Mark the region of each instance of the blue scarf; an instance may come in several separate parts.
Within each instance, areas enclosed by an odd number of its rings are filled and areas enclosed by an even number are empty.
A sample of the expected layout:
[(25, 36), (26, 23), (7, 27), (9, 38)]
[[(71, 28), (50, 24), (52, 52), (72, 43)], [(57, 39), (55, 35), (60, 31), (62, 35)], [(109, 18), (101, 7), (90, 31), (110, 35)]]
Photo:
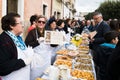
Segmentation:
[(105, 43), (104, 43), (99, 46), (103, 46), (111, 48), (115, 48), (117, 46), (115, 44)]
[(5, 31), (12, 39), (16, 46), (22, 50), (25, 50), (26, 48), (26, 46), (24, 42), (23, 41), (21, 36), (15, 36), (12, 32), (8, 31)]

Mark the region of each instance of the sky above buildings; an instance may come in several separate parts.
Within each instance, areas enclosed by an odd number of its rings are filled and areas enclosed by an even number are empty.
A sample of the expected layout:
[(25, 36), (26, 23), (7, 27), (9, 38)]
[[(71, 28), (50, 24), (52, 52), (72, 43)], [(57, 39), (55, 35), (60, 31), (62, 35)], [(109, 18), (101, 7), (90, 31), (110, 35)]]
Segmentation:
[(106, 0), (76, 0), (75, 9), (76, 7), (77, 12), (92, 12), (96, 10), (100, 5), (101, 3), (105, 1)]

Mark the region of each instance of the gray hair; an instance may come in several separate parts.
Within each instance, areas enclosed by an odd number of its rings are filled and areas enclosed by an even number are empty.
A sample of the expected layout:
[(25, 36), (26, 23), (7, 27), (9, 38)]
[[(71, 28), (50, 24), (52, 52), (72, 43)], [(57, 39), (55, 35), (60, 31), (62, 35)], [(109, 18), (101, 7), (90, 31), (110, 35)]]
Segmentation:
[(102, 13), (98, 12), (94, 12), (93, 15), (94, 16), (99, 15), (97, 16), (102, 16)]

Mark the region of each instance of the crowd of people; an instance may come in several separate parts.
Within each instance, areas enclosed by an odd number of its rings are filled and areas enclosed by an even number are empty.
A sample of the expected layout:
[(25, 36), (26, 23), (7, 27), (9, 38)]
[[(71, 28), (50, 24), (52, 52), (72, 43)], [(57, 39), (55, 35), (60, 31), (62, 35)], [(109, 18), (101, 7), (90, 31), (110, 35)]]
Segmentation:
[[(32, 15), (30, 18), (30, 22), (31, 24), (29, 28), (28, 27), (28, 32), (24, 42), (22, 39), (21, 35), (23, 32), (23, 27), (22, 22), (20, 18), (20, 15), (15, 13), (9, 13), (1, 18), (1, 27), (3, 31), (0, 35), (0, 75), (2, 80), (32, 80), (38, 77), (39, 73), (33, 78), (31, 78), (33, 73), (32, 74), (31, 64), (33, 67), (33, 62), (37, 64), (40, 64), (39, 66), (43, 66), (42, 63), (43, 62), (39, 63), (39, 62), (43, 60), (45, 64), (46, 61), (43, 59), (47, 58), (50, 56), (49, 62), (50, 61), (47, 66), (53, 64), (55, 60), (55, 55), (56, 57), (55, 51), (60, 48), (61, 45), (57, 44), (44, 44), (44, 38), (45, 30), (62, 32), (60, 33), (65, 37), (65, 41), (68, 41), (68, 36), (66, 35), (70, 35), (69, 38), (70, 38), (76, 34), (78, 34), (87, 33), (89, 40), (89, 47), (91, 51), (95, 65), (96, 74), (97, 80), (120, 80), (119, 74), (120, 70), (119, 68), (120, 64), (119, 60), (120, 44), (119, 32), (120, 24), (118, 20), (112, 20), (108, 22), (103, 20), (103, 15), (99, 12), (94, 12), (93, 15), (93, 19), (91, 20), (81, 20), (83, 21), (67, 18), (66, 20), (64, 19), (57, 19), (53, 16), (52, 16), (47, 20), (45, 16), (41, 15)], [(89, 33), (94, 31), (98, 32), (97, 33), (92, 39)], [(35, 55), (38, 54), (36, 53), (41, 54), (39, 58), (35, 57), (39, 55)], [(52, 54), (48, 54), (48, 51), (51, 51)], [(44, 58), (42, 59), (40, 59), (40, 58)], [(46, 55), (44, 56), (41, 55)]]

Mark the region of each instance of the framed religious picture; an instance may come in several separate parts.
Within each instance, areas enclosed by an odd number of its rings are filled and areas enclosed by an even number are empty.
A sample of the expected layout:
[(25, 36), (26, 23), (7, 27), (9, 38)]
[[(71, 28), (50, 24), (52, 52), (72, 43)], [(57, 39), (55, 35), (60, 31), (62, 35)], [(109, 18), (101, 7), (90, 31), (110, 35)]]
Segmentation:
[(45, 31), (45, 41), (43, 41), (47, 44), (63, 44), (64, 38), (63, 34), (61, 32), (55, 31)]

